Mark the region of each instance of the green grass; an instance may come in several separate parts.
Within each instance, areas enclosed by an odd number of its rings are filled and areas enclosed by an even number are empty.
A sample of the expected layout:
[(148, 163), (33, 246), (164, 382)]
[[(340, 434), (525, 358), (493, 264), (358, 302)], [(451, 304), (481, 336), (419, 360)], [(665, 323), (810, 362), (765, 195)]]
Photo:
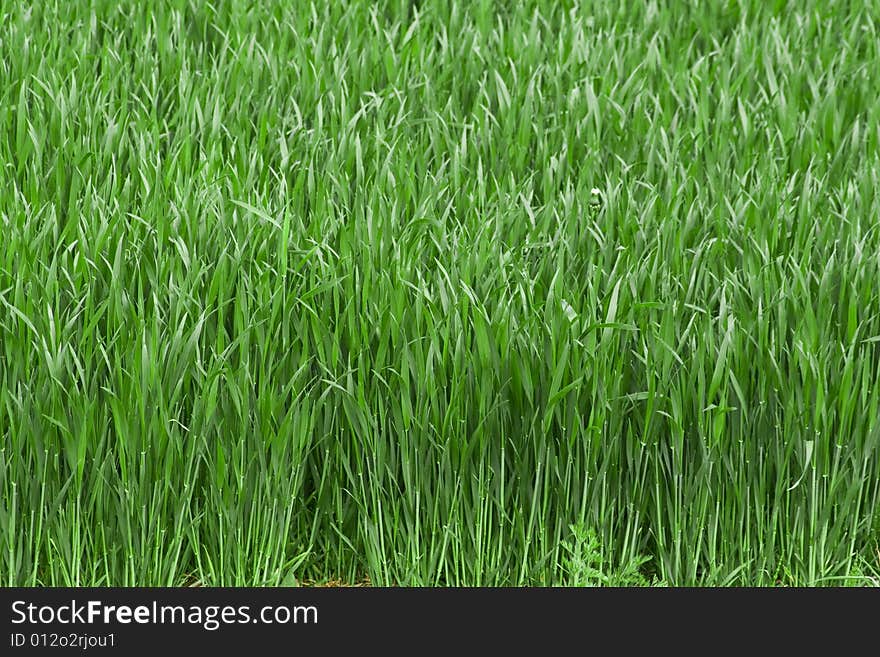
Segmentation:
[(256, 585), (331, 580), (411, 585), (583, 584), (766, 585), (876, 584), (880, 579), (880, 25), (878, 2), (444, 2), (159, 2), (53, 1), (0, 6), (0, 585)]

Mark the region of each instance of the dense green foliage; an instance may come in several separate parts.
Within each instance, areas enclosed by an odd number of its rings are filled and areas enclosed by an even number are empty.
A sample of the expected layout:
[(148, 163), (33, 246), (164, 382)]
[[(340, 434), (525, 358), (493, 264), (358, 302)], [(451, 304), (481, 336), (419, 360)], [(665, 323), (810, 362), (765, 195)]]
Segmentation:
[(805, 584), (878, 582), (880, 517), (880, 9), (876, 2), (423, 2), (130, 2), (0, 2), (0, 575), (1, 584), (274, 584), (332, 577), (409, 585), (598, 583)]

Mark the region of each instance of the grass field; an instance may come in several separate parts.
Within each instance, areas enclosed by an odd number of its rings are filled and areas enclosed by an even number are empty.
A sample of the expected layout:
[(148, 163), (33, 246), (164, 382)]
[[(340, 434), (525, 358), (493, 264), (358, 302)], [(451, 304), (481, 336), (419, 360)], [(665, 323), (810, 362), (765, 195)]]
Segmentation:
[(659, 584), (664, 585), (821, 585), (880, 584), (880, 3), (827, 1), (631, 2), (184, 2), (49, 1), (0, 5), (0, 585), (265, 585), (331, 581), (413, 585)]

